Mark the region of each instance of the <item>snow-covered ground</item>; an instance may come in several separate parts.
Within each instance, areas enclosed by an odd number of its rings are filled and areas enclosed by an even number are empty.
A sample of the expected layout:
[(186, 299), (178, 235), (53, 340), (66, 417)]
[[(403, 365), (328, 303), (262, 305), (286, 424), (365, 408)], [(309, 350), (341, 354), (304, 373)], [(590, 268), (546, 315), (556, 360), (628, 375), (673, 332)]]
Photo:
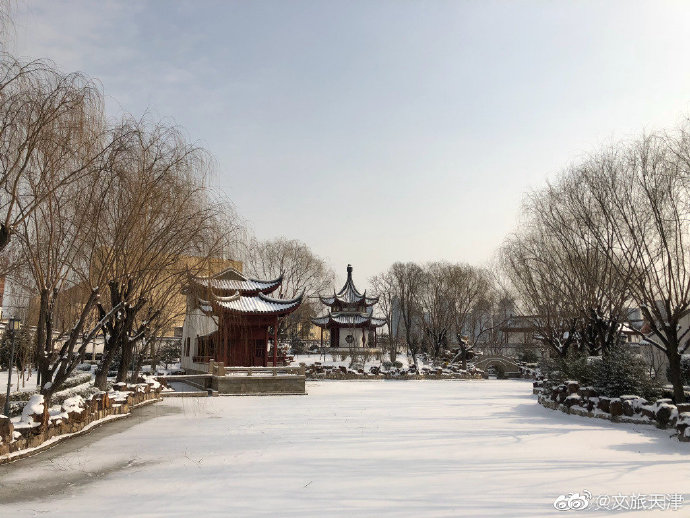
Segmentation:
[(540, 407), (532, 395), (529, 381), (376, 381), (307, 383), (308, 396), (191, 398), (170, 399), (142, 410), (127, 423), (115, 423), (17, 464), (0, 466), (0, 516), (45, 516), (90, 517), (102, 511), (110, 517), (269, 516), (478, 516), (523, 517), (562, 516), (552, 505), (559, 495), (587, 490), (596, 495), (680, 493), (689, 501), (682, 511), (624, 512), (614, 516), (684, 516), (690, 508), (690, 446), (669, 437), (669, 431), (567, 415)]
[[(36, 390), (36, 385), (37, 377), (36, 375), (37, 371), (33, 370), (30, 374), (25, 371), (24, 382), (22, 382), (21, 373), (14, 369), (12, 371), (11, 388), (11, 392), (22, 391), (22, 392)], [(0, 372), (0, 391), (3, 395), (6, 392), (9, 372), (4, 370)]]

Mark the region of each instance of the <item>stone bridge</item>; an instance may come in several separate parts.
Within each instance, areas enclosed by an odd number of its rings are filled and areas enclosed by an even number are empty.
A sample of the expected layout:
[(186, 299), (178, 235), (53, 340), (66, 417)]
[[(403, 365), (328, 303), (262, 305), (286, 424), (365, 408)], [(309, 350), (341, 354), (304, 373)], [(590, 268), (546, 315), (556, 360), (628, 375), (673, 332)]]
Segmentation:
[(505, 377), (516, 377), (520, 375), (520, 369), (514, 359), (499, 355), (491, 355), (474, 362), (474, 366), (484, 371), (486, 377), (486, 372), (492, 367), (503, 371)]

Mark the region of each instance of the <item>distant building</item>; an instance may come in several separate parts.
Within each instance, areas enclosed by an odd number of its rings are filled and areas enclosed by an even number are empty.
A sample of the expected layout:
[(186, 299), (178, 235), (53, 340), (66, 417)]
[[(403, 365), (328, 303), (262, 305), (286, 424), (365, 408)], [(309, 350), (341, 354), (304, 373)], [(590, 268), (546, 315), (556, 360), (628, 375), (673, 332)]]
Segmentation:
[(378, 297), (367, 297), (365, 292), (361, 293), (356, 289), (352, 277), (353, 268), (348, 264), (346, 283), (340, 291), (328, 297), (320, 297), (321, 302), (330, 309), (326, 315), (312, 319), (313, 324), (329, 332), (329, 346), (334, 348), (369, 347), (376, 347), (376, 329), (386, 324), (385, 320), (373, 317), (373, 306), (379, 301)]
[[(191, 256), (180, 255), (171, 267), (169, 275), (162, 275), (162, 281), (148, 293), (148, 298), (154, 301), (162, 298), (166, 300), (165, 313), (161, 316), (166, 325), (156, 331), (156, 337), (159, 341), (178, 342), (182, 335), (182, 328), (186, 312), (186, 296), (181, 291), (181, 285), (179, 271), (186, 269), (197, 273), (201, 271), (205, 273), (231, 268), (241, 273), (243, 266), (242, 262), (228, 259), (216, 258), (202, 258)], [(83, 308), (91, 293), (91, 289), (87, 283), (83, 282), (63, 290), (56, 299), (54, 321), (58, 324), (64, 326), (71, 326)], [(25, 324), (32, 326), (37, 325), (41, 297), (25, 292)], [(103, 351), (103, 340), (98, 337), (88, 349), (87, 354), (100, 355)], [(100, 292), (102, 297), (109, 298), (107, 287), (102, 287)]]
[(501, 342), (499, 346), (502, 355), (516, 358), (522, 354), (529, 352), (533, 352), (539, 357), (544, 357), (546, 354), (545, 346), (535, 338), (536, 329), (533, 323), (534, 317), (514, 315), (505, 320), (499, 327), (501, 334)]
[[(275, 366), (277, 359), (276, 337), (279, 319), (296, 310), (302, 302), (303, 295), (290, 299), (278, 299), (268, 296), (282, 285), (282, 278), (267, 281), (247, 278), (234, 268), (227, 268), (219, 273), (206, 277), (191, 277), (185, 289), (187, 307), (182, 332), (182, 344), (181, 367), (188, 371), (207, 372), (210, 359), (230, 366), (267, 366), (270, 360)], [(269, 345), (272, 345), (272, 360), (268, 355)]]

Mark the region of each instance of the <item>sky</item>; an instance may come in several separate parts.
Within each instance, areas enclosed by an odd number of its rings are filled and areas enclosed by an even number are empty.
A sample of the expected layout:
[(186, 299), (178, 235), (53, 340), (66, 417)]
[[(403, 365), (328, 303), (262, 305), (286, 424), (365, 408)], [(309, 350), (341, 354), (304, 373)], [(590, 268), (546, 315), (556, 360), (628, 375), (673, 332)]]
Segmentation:
[(672, 128), (690, 113), (690, 2), (509, 1), (245, 1), (91, 1), (29, 0), (17, 3), (12, 52), (27, 58), (49, 58), (65, 71), (82, 71), (102, 82), (110, 116), (148, 114), (183, 127), (190, 140), (208, 149), (216, 158), (215, 186), (227, 194), (260, 240), (283, 236), (304, 241), (333, 267), (341, 283), (348, 262), (354, 265), (357, 287), (366, 288), (368, 278), (396, 262), (442, 260), (489, 264), (505, 236), (517, 227), (523, 195), (557, 176), (559, 171), (603, 145), (653, 130)]

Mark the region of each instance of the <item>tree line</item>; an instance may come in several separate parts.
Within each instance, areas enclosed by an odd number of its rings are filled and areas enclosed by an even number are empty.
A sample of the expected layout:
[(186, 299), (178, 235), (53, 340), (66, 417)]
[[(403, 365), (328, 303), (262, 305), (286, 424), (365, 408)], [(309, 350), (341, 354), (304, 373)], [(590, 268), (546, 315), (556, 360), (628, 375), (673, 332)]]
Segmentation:
[[(617, 143), (596, 152), (565, 170), (558, 179), (533, 192), (525, 200), (522, 225), (505, 242), (500, 252), (500, 263), (515, 292), (523, 313), (529, 316), (540, 340), (562, 359), (577, 351), (605, 356), (620, 343), (622, 325), (665, 355), (676, 401), (684, 401), (681, 358), (690, 345), (690, 327), (682, 323), (690, 308), (690, 250), (687, 243), (690, 218), (690, 124), (686, 122), (674, 130), (645, 134), (637, 138)], [(642, 318), (631, 320), (631, 310), (638, 308)]]
[(384, 272), (371, 278), (370, 283), (379, 298), (379, 308), (389, 331), (387, 346), (393, 363), (399, 348), (403, 345), (416, 363), (417, 354), (424, 352), (436, 359), (441, 357), (452, 347), (460, 348), (460, 359), (465, 369), (471, 352), (477, 344), (499, 344), (500, 327), (511, 314), (513, 303), (510, 294), (497, 283), (494, 274), (488, 269), (462, 263), (436, 262), (421, 264), (413, 262), (396, 262)]
[(179, 129), (162, 123), (127, 116), (118, 121), (109, 121), (104, 114), (103, 94), (96, 81), (80, 73), (65, 74), (46, 61), (23, 62), (5, 53), (0, 60), (0, 248), (6, 272), (34, 297), (35, 359), (41, 379), (41, 392), (48, 401), (84, 358), (87, 346), (98, 334), (104, 338), (104, 352), (96, 370), (96, 385), (103, 390), (113, 360), (119, 356), (118, 381), (124, 381), (136, 347), (145, 348), (171, 320), (171, 288), (182, 284), (187, 275), (206, 269), (212, 257), (222, 257), (230, 245), (234, 222), (227, 218), (226, 204), (216, 198), (206, 184), (211, 162), (208, 152), (187, 141)]
[[(109, 371), (117, 370), (117, 382), (136, 378), (145, 357), (159, 357), (160, 337), (182, 317), (178, 296), (190, 275), (205, 275), (222, 269), (227, 258), (244, 260), (247, 273), (264, 278), (285, 277), (279, 297), (293, 297), (302, 291), (319, 292), (329, 286), (333, 271), (302, 242), (280, 238), (263, 242), (249, 236), (249, 229), (237, 214), (230, 200), (209, 186), (214, 161), (208, 151), (190, 142), (180, 128), (144, 117), (127, 116), (111, 121), (105, 114), (102, 89), (97, 81), (82, 73), (64, 73), (48, 60), (23, 61), (6, 52), (0, 53), (0, 256), (2, 273), (31, 298), (26, 326), (31, 329), (31, 363), (37, 366), (41, 392), (49, 409), (51, 398), (85, 358), (89, 345), (98, 337), (105, 343), (95, 373), (95, 386), (105, 390)], [(308, 306), (282, 325), (281, 335), (290, 335), (311, 314)], [(15, 357), (26, 367), (27, 353), (23, 338), (22, 354)], [(0, 33), (4, 34), (12, 18), (4, 16)]]

